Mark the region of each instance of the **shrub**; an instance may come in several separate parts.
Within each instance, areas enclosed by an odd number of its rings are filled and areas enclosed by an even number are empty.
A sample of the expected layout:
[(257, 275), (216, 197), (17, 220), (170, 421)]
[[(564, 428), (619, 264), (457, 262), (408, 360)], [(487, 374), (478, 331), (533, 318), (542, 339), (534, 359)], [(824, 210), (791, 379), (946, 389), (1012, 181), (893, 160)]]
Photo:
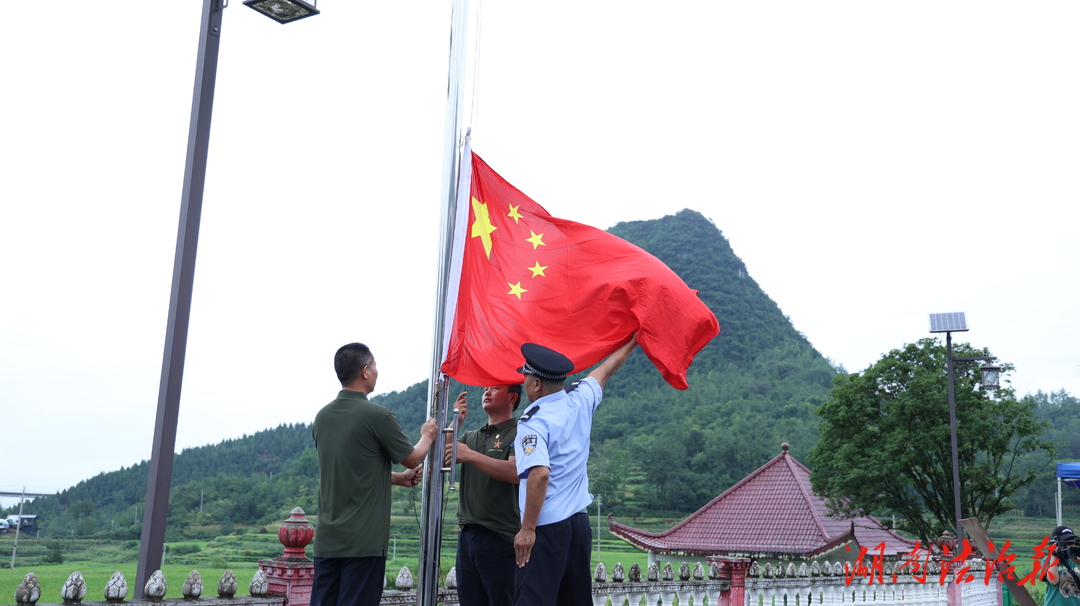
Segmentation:
[(193, 543), (182, 543), (169, 546), (169, 553), (179, 556), (197, 553), (201, 551), (200, 545)]
[(42, 563), (53, 564), (62, 564), (64, 560), (63, 552), (59, 544), (55, 541), (50, 543), (48, 551), (41, 559)]

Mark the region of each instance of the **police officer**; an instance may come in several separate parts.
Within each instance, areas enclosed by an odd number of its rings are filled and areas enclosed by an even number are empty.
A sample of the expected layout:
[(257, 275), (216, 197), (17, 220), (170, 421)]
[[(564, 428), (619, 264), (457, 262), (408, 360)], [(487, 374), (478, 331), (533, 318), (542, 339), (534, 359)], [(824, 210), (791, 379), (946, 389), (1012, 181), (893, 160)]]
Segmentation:
[(517, 565), (515, 584), (515, 604), (519, 606), (592, 605), (590, 559), (592, 532), (586, 510), (591, 501), (586, 471), (593, 414), (602, 399), (602, 389), (608, 379), (626, 360), (637, 344), (636, 334), (568, 393), (564, 389), (566, 375), (573, 371), (574, 364), (562, 354), (538, 344), (526, 343), (520, 348), (526, 363), (517, 371), (525, 375), (523, 388), (532, 405), (519, 420), (515, 449), (517, 471), (520, 478), (519, 503), (522, 516), (521, 528), (514, 540)]

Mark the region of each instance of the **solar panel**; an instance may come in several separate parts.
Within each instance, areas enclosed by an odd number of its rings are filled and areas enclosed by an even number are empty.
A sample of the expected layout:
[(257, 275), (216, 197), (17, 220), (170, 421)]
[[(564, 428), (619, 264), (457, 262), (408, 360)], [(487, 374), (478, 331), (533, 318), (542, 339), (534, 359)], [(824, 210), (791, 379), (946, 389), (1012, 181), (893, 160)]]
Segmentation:
[(937, 313), (929, 314), (930, 330), (928, 331), (932, 333), (939, 332), (949, 332), (968, 331), (965, 312), (951, 312), (949, 313)]

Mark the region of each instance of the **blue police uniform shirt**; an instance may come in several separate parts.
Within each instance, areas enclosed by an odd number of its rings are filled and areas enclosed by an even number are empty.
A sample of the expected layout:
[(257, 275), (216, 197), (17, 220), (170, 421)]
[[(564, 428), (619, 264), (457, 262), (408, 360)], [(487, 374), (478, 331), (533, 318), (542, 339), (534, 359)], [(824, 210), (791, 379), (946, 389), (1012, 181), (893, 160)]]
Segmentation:
[[(548, 467), (551, 473), (544, 503), (537, 521), (537, 526), (561, 521), (586, 508), (592, 501), (588, 488), (587, 465), (593, 415), (602, 399), (602, 389), (594, 378), (589, 377), (579, 383), (577, 388), (568, 393), (561, 391), (548, 395), (531, 404), (519, 422), (515, 445), (517, 473), (520, 479), (519, 496), (520, 511), (524, 516), (528, 489), (527, 477), (530, 469), (537, 466)], [(527, 414), (536, 406), (540, 408), (533, 414)]]

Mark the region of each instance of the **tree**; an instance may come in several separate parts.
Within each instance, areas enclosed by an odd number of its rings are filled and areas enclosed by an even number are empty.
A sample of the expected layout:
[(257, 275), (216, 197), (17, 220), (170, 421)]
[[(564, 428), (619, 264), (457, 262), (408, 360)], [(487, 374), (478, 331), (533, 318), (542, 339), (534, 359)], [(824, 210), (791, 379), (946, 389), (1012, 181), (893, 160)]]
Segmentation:
[[(927, 338), (892, 351), (862, 373), (837, 376), (829, 400), (818, 409), (820, 438), (808, 456), (813, 491), (826, 499), (832, 513), (846, 517), (890, 510), (903, 518), (901, 528), (926, 541), (955, 526), (951, 446), (945, 347), (938, 339)], [(955, 369), (955, 385), (962, 517), (977, 517), (987, 528), (994, 517), (1014, 507), (1009, 498), (1034, 479), (1054, 455), (1054, 445), (1044, 438), (1050, 424), (1038, 419), (1033, 401), (1017, 401), (1011, 387), (988, 392), (979, 388), (979, 369), (974, 366)], [(1030, 453), (1040, 455), (1041, 467), (1020, 471), (1015, 464), (1020, 456)], [(989, 352), (964, 344), (954, 346), (954, 357), (989, 356)], [(1014, 369), (1010, 364), (1002, 364), (1003, 374)]]

